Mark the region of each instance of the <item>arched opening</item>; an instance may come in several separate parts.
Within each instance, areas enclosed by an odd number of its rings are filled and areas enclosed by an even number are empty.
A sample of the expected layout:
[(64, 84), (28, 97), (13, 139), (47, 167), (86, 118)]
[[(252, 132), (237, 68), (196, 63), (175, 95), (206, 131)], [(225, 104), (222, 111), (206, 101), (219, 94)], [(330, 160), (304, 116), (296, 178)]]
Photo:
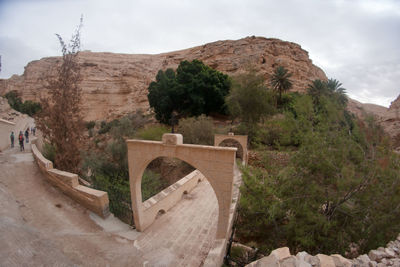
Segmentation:
[[(127, 140), (130, 181), (133, 211), (136, 228), (139, 231), (144, 231), (153, 224), (158, 224), (158, 220), (154, 221), (156, 213), (162, 208), (168, 212), (162, 218), (167, 217), (169, 213), (168, 209), (172, 210), (176, 208), (170, 205), (169, 208), (160, 207), (166, 203), (157, 201), (158, 197), (163, 198), (171, 192), (176, 192), (180, 193), (178, 198), (182, 200), (183, 187), (179, 186), (180, 181), (163, 190), (155, 196), (143, 202), (141, 188), (142, 177), (145, 169), (153, 160), (161, 156), (176, 158), (185, 161), (197, 169), (192, 175), (195, 176), (204, 174), (206, 183), (200, 182), (191, 193), (203, 185), (207, 185), (215, 201), (216, 208), (215, 212), (211, 212), (210, 207), (203, 207), (185, 209), (194, 213), (186, 218), (192, 219), (196, 215), (205, 216), (216, 221), (217, 227), (215, 238), (219, 239), (228, 237), (229, 225), (232, 221), (231, 205), (236, 202), (232, 201), (232, 195), (234, 188), (234, 180), (236, 176), (235, 165), (235, 155), (237, 148), (226, 147), (204, 146), (183, 144), (182, 135), (178, 134), (164, 134), (161, 142), (151, 141), (131, 140)], [(205, 201), (196, 201), (207, 205), (210, 201), (206, 199)], [(198, 182), (198, 179), (190, 179), (190, 181)], [(157, 226), (152, 226), (153, 231)]]
[(143, 202), (157, 194), (175, 183), (196, 169), (186, 162), (176, 158), (166, 157), (157, 157), (148, 164), (143, 174), (142, 179), (141, 185), (142, 191), (142, 200)]
[(225, 147), (235, 147), (237, 148), (236, 157), (242, 161), (243, 161), (243, 148), (242, 146), (237, 140), (228, 138), (228, 139), (223, 140), (218, 146)]
[[(144, 229), (145, 235), (141, 236), (135, 241), (139, 247), (143, 244), (152, 243), (152, 249), (165, 249), (165, 245), (174, 252), (177, 247), (181, 249), (186, 246), (190, 245), (191, 255), (191, 261), (196, 262), (195, 266), (200, 265), (205, 253), (211, 250), (217, 235), (219, 212), (219, 205), (216, 194), (210, 183), (204, 175), (190, 164), (177, 158), (167, 157), (157, 157), (149, 162), (142, 176), (141, 189), (144, 196), (144, 179), (146, 179), (146, 172), (152, 172), (152, 175), (163, 176), (165, 180), (168, 180), (168, 185), (148, 199), (143, 198), (141, 206), (142, 208), (141, 212), (144, 220), (150, 220), (150, 225)], [(171, 202), (176, 202), (171, 207)]]

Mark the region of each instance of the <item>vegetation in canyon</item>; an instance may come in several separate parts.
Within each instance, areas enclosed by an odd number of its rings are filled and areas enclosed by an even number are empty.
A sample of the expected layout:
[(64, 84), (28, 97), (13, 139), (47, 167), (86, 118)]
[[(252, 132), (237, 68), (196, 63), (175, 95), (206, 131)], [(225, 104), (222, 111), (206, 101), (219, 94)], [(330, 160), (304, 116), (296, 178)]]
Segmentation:
[[(141, 113), (134, 113), (109, 122), (87, 122), (87, 126), (90, 153), (84, 153), (81, 172), (94, 187), (109, 192), (111, 212), (128, 222), (132, 219), (130, 211), (125, 209), (130, 206), (129, 179), (125, 138), (160, 140), (163, 133), (167, 132), (174, 111), (179, 119), (178, 132), (183, 134), (185, 143), (212, 144), (213, 134), (220, 130), (208, 115), (229, 115), (231, 119), (230, 126), (226, 116), (222, 130), (249, 135), (251, 151), (249, 167), (242, 169), (243, 177), (236, 236), (242, 242), (256, 244), (264, 253), (276, 247), (289, 246), (292, 251), (306, 250), (310, 253), (346, 253), (350, 245), (356, 245), (360, 253), (384, 244), (400, 232), (400, 224), (397, 219), (400, 215), (400, 159), (392, 150), (390, 141), (373, 119), (359, 120), (346, 110), (347, 100), (345, 90), (337, 80), (315, 80), (308, 86), (306, 94), (287, 93), (291, 86), (291, 73), (283, 67), (278, 66), (268, 82), (255, 71), (249, 71), (231, 78), (210, 68), (198, 60), (181, 62), (176, 72), (172, 69), (160, 70), (148, 89), (148, 99), (156, 118), (161, 124), (157, 124)], [(79, 166), (80, 156), (63, 152), (62, 147), (54, 138), (61, 128), (78, 129), (63, 120), (63, 113), (77, 123), (79, 118), (61, 111), (60, 107), (43, 104), (43, 108), (49, 115), (40, 118), (42, 132), (55, 148), (55, 161), (57, 166), (62, 166), (60, 162), (67, 161), (64, 169), (75, 171), (71, 165)], [(158, 174), (150, 170), (144, 174), (142, 184), (143, 200), (160, 191), (167, 185)], [(71, 140), (80, 140), (73, 135), (65, 133), (58, 139), (71, 148)], [(66, 73), (76, 82), (79, 77), (78, 72), (72, 72), (67, 68), (60, 72), (59, 78)], [(72, 81), (60, 79), (48, 84), (55, 88)], [(53, 93), (51, 103), (57, 103), (60, 93)], [(46, 132), (47, 128), (58, 129), (54, 132)], [(62, 39), (63, 53), (67, 51)], [(73, 62), (73, 56), (64, 58)], [(78, 88), (72, 85), (70, 93)], [(79, 96), (79, 90), (72, 94)], [(72, 162), (67, 159), (79, 159)], [(77, 103), (73, 97), (72, 104)]]
[[(257, 131), (251, 132), (255, 157), (248, 168), (244, 168), (237, 231), (238, 238), (244, 242), (255, 241), (262, 251), (267, 252), (277, 247), (288, 246), (293, 252), (306, 251), (313, 254), (322, 253), (346, 253), (351, 245), (356, 246), (359, 253), (381, 246), (396, 236), (400, 230), (400, 225), (397, 219), (400, 215), (400, 158), (393, 151), (388, 138), (371, 117), (365, 121), (358, 120), (346, 110), (347, 99), (344, 90), (339, 82), (335, 80), (322, 81), (316, 80), (309, 87), (306, 95), (286, 94), (287, 101), (279, 106), (277, 114), (257, 124)], [(284, 154), (286, 159), (282, 165), (282, 159), (272, 157), (271, 152), (275, 154)]]
[(22, 100), (17, 91), (11, 91), (7, 93), (3, 96), (8, 100), (9, 105), (15, 110), (28, 115), (33, 116), (40, 111), (41, 111), (41, 104), (30, 100), (22, 101)]

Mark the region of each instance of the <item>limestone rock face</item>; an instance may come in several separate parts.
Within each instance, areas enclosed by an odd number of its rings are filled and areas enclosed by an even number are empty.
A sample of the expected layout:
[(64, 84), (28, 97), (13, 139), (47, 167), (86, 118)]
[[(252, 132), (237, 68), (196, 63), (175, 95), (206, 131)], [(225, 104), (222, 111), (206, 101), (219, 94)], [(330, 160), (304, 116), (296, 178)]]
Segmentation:
[[(147, 90), (150, 82), (154, 80), (158, 70), (170, 68), (176, 69), (181, 61), (198, 59), (213, 68), (230, 75), (241, 73), (251, 66), (268, 80), (275, 67), (282, 65), (292, 72), (293, 91), (304, 92), (308, 84), (315, 79), (327, 79), (325, 73), (319, 68), (312, 64), (307, 52), (297, 44), (276, 39), (269, 39), (261, 37), (249, 37), (238, 40), (219, 41), (188, 49), (172, 52), (154, 55), (102, 53), (83, 51), (79, 55), (82, 76), (81, 87), (83, 91), (82, 114), (86, 120), (109, 119), (140, 109), (148, 109)], [(46, 77), (51, 76), (51, 72), (61, 61), (59, 57), (52, 57), (30, 62), (25, 68), (24, 75), (15, 75), (8, 79), (0, 80), (0, 96), (11, 90), (16, 90), (21, 93), (23, 100), (32, 100), (37, 101), (46, 94), (45, 83)]]
[[(354, 100), (350, 99), (348, 105), (348, 109), (357, 116), (362, 118), (365, 114), (365, 113), (374, 115), (379, 123), (388, 134), (393, 138), (398, 139), (397, 143), (400, 142), (400, 99), (400, 95), (392, 102), (389, 108), (377, 105), (371, 104), (364, 104)], [(396, 144), (400, 146), (400, 143)]]
[(382, 124), (385, 130), (393, 137), (399, 136), (400, 138), (400, 95), (399, 95), (396, 100), (393, 101), (390, 106), (387, 112), (383, 117), (382, 120)]

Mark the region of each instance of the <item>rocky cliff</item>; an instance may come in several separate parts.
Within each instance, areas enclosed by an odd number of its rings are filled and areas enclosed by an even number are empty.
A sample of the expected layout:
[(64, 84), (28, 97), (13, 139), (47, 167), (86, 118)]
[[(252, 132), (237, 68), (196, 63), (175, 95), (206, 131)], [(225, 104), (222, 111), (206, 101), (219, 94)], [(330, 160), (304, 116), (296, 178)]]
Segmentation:
[(374, 115), (379, 123), (383, 128), (395, 141), (395, 145), (399, 147), (396, 149), (400, 151), (400, 95), (392, 102), (389, 108), (377, 105), (371, 104), (364, 104), (354, 100), (350, 99), (348, 106), (348, 109), (357, 116), (362, 118), (366, 114), (370, 114)]
[[(324, 72), (319, 68), (312, 64), (307, 52), (297, 44), (276, 39), (270, 39), (259, 37), (249, 37), (239, 40), (219, 41), (184, 50), (154, 55), (121, 54), (109, 53), (97, 53), (84, 51), (79, 54), (79, 61), (82, 68), (82, 80), (81, 85), (83, 92), (82, 110), (85, 120), (109, 119), (139, 109), (148, 109), (147, 92), (148, 85), (154, 80), (159, 69), (176, 68), (182, 60), (189, 60), (198, 59), (210, 66), (229, 75), (234, 75), (243, 71), (250, 66), (254, 68), (268, 80), (275, 67), (283, 65), (293, 73), (293, 91), (303, 92), (309, 83), (315, 79), (326, 79)], [(37, 101), (47, 93), (44, 87), (44, 81), (56, 64), (60, 63), (60, 57), (51, 57), (31, 62), (26, 66), (23, 76), (14, 75), (9, 79), (0, 80), (0, 96), (13, 89), (21, 92), (23, 100), (32, 100)]]

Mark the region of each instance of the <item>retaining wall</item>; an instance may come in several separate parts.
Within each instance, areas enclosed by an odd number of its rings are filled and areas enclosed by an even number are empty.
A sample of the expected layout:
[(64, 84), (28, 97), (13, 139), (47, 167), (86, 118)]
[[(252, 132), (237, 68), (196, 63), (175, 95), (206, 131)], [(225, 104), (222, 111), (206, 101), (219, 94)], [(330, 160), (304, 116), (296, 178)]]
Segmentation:
[(93, 189), (79, 184), (79, 178), (77, 174), (70, 173), (53, 168), (52, 162), (48, 160), (42, 155), (34, 143), (31, 146), (33, 155), (41, 171), (49, 181), (63, 191), (67, 195), (83, 206), (97, 214), (102, 217), (105, 218), (110, 214), (109, 209), (109, 201), (107, 192), (102, 191)]
[[(10, 137), (11, 131), (14, 131), (15, 131), (15, 123), (0, 119), (0, 151), (4, 150), (10, 147)], [(15, 136), (15, 140), (13, 144), (18, 145), (18, 139), (17, 141), (18, 134), (17, 134), (14, 132)]]

